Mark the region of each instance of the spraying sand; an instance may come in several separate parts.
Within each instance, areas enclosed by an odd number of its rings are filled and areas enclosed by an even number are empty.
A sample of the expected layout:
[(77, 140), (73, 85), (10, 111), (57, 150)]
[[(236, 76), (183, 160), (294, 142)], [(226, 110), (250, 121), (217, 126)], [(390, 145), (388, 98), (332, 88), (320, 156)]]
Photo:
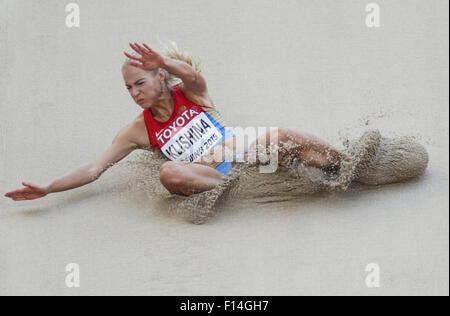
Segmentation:
[(274, 173), (259, 173), (259, 163), (235, 162), (232, 169), (225, 182), (219, 185), (214, 189), (187, 197), (170, 194), (164, 189), (159, 181), (159, 166), (167, 160), (158, 152), (145, 152), (140, 154), (136, 160), (128, 161), (126, 165), (129, 170), (137, 180), (137, 185), (143, 185), (149, 189), (149, 193), (158, 194), (165, 199), (171, 212), (179, 214), (194, 224), (202, 224), (217, 213), (217, 204), (220, 200), (232, 197), (239, 199), (265, 197), (275, 197), (280, 200), (295, 196), (316, 194), (328, 191), (346, 191), (350, 186), (359, 184), (370, 185), (380, 185), (406, 181), (421, 176), (426, 170), (428, 163), (428, 154), (425, 148), (412, 138), (407, 137), (391, 139), (382, 137), (378, 130), (373, 130), (365, 133), (360, 139), (346, 142), (344, 153), (346, 158), (341, 162), (340, 170), (335, 174), (327, 174), (323, 170), (309, 166), (286, 154), (286, 149), (292, 149), (295, 145), (290, 141), (278, 148), (281, 158), (278, 170)]

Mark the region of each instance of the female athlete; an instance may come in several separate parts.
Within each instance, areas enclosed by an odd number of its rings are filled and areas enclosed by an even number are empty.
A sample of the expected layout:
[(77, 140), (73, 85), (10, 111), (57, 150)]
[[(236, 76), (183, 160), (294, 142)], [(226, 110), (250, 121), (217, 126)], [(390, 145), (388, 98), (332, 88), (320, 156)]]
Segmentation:
[[(132, 122), (121, 129), (108, 149), (91, 162), (71, 172), (44, 185), (39, 185), (28, 182), (21, 182), (24, 187), (4, 194), (15, 201), (31, 200), (43, 197), (51, 193), (65, 191), (83, 186), (96, 180), (109, 168), (137, 149), (152, 150), (159, 150), (169, 159), (160, 168), (160, 181), (170, 193), (188, 196), (210, 190), (225, 180), (233, 162), (223, 158), (223, 152), (229, 151), (236, 153), (236, 136), (226, 125), (208, 92), (206, 80), (192, 64), (191, 58), (184, 58), (182, 54), (174, 54), (175, 58), (160, 54), (145, 44), (130, 43), (130, 47), (134, 50), (133, 54), (124, 53), (128, 58), (122, 68), (122, 73), (125, 85), (134, 102), (142, 108), (143, 112)], [(256, 139), (248, 148), (255, 148), (258, 144), (266, 147), (270, 145), (269, 139), (277, 139), (277, 145), (281, 147), (290, 140), (295, 144), (295, 150), (289, 149), (287, 154), (314, 167), (326, 169), (338, 167), (343, 154), (314, 136), (293, 129), (279, 128)], [(178, 78), (182, 81), (176, 85), (170, 85), (169, 76)]]

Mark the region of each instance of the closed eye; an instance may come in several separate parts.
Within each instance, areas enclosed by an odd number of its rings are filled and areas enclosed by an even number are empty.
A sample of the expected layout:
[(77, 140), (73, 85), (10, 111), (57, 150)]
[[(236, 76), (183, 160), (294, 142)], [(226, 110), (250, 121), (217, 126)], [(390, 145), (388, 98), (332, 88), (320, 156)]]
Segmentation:
[[(139, 81), (135, 83), (135, 85), (140, 86), (144, 84), (146, 82), (144, 81)], [(129, 91), (131, 88), (131, 86), (126, 86), (126, 87)]]

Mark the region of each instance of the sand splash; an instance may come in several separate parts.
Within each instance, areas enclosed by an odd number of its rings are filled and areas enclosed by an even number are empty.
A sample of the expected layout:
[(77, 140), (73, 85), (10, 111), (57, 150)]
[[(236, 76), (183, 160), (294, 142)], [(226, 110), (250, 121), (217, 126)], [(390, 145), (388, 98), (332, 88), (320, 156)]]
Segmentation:
[[(282, 154), (278, 170), (274, 173), (259, 173), (260, 162), (252, 163), (233, 163), (233, 167), (225, 181), (212, 190), (187, 197), (170, 194), (162, 185), (159, 180), (159, 167), (168, 160), (158, 151), (142, 152), (133, 160), (125, 162), (135, 189), (145, 189), (147, 193), (162, 197), (165, 201), (170, 212), (178, 214), (195, 224), (202, 224), (215, 215), (218, 202), (228, 198), (248, 199), (262, 197), (274, 197), (278, 198), (317, 194), (323, 192), (340, 192), (348, 190), (350, 186), (360, 183), (367, 185), (380, 185), (406, 181), (413, 178), (421, 176), (426, 170), (429, 158), (426, 149), (412, 138), (408, 137), (390, 139), (382, 137), (377, 130), (367, 132), (357, 140), (343, 142), (345, 158), (341, 163), (339, 170), (336, 174), (329, 174), (320, 169), (308, 166), (294, 157)], [(276, 150), (286, 153), (295, 146), (291, 141)]]

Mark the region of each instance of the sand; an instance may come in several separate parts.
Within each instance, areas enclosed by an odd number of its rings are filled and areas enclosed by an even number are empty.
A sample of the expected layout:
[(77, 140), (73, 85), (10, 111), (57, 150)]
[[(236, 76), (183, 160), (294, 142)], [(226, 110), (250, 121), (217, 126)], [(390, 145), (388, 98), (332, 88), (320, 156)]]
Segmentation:
[[(359, 139), (347, 142), (347, 147), (341, 152), (345, 155), (335, 172), (329, 173), (322, 169), (311, 167), (306, 162), (299, 160), (295, 152), (297, 145), (294, 141), (285, 142), (279, 146), (274, 146), (267, 148), (260, 146), (246, 154), (261, 158), (261, 152), (268, 158), (272, 151), (277, 153), (280, 160), (278, 168), (270, 173), (261, 173), (261, 166), (269, 164), (259, 161), (246, 158), (241, 162), (233, 162), (233, 167), (226, 180), (214, 189), (187, 197), (171, 194), (161, 194), (167, 197), (167, 203), (171, 204), (169, 208), (172, 213), (179, 214), (193, 224), (203, 224), (216, 215), (218, 202), (224, 199), (249, 199), (260, 196), (274, 196), (279, 198), (318, 194), (325, 191), (330, 192), (345, 192), (353, 185), (364, 185), (377, 186), (404, 182), (418, 178), (424, 175), (428, 166), (429, 156), (425, 148), (413, 139), (406, 137), (395, 139), (384, 138), (377, 129), (365, 133)], [(133, 161), (128, 164), (133, 181), (139, 177), (149, 193), (153, 188), (162, 187), (159, 178), (159, 169), (166, 160), (158, 151), (151, 154), (142, 155), (138, 161)], [(137, 186), (132, 184), (132, 188)]]
[[(365, 1), (285, 1), (274, 13), (272, 1), (212, 3), (207, 1), (186, 2), (138, 1), (134, 7), (123, 1), (78, 1), (82, 10), (81, 29), (68, 29), (64, 24), (64, 3), (49, 0), (36, 3), (0, 0), (0, 192), (16, 189), (22, 181), (44, 183), (94, 159), (109, 145), (119, 129), (133, 120), (141, 112), (127, 94), (119, 72), (128, 41), (146, 41), (158, 48), (157, 36), (173, 40), (201, 58), (210, 93), (227, 122), (233, 126), (270, 126), (291, 127), (314, 134), (340, 149), (355, 153), (363, 153), (358, 141), (366, 131), (380, 131), (379, 143), (368, 160), (348, 159), (343, 177), (327, 180), (320, 171), (295, 163), (276, 174), (262, 174), (244, 165), (236, 165), (228, 181), (212, 193), (189, 198), (168, 195), (155, 176), (162, 161), (148, 152), (136, 151), (88, 186), (29, 202), (16, 202), (0, 198), (0, 295), (438, 295), (448, 295), (448, 164), (448, 1), (395, 3), (378, 1), (383, 10), (382, 27), (376, 30), (364, 26)], [(69, 288), (65, 285), (66, 264), (78, 263), (81, 270), (81, 287)], [(367, 288), (365, 267), (376, 262), (381, 268), (381, 287)], [(205, 206), (203, 216), (191, 218), (189, 210), (194, 204)]]

